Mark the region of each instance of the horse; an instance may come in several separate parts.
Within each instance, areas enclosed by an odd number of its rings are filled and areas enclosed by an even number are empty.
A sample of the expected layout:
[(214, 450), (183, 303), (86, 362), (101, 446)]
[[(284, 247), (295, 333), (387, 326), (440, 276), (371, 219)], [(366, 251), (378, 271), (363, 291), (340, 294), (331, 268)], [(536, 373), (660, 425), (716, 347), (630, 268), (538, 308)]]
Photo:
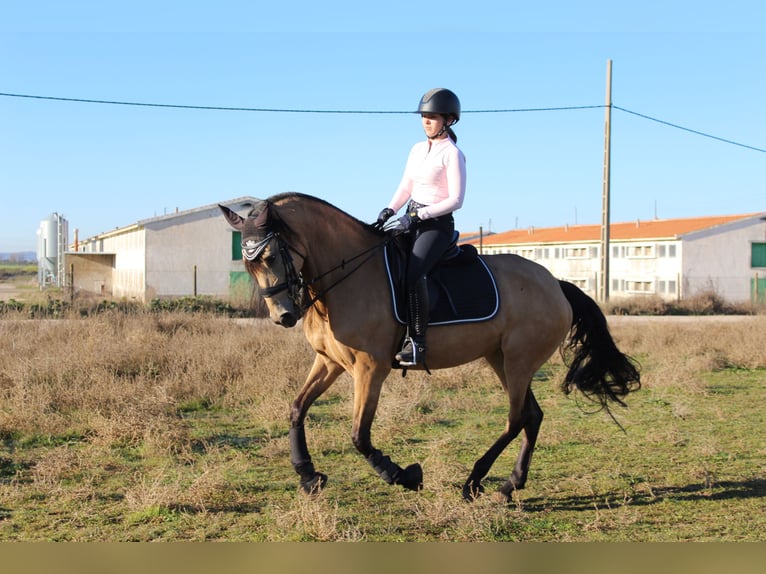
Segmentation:
[[(290, 460), (300, 479), (300, 487), (307, 495), (321, 492), (329, 477), (316, 470), (307, 446), (304, 422), (311, 405), (346, 371), (353, 378), (352, 444), (385, 482), (415, 491), (423, 489), (423, 473), (419, 462), (403, 468), (372, 444), (371, 429), (384, 381), (393, 369), (392, 359), (404, 334), (404, 326), (394, 319), (382, 247), (391, 241), (389, 233), (357, 219), (321, 198), (290, 192), (259, 200), (244, 218), (225, 206), (219, 206), (230, 226), (241, 232), (244, 266), (257, 283), (273, 322), (286, 328), (294, 327), (302, 318), (304, 335), (315, 352), (313, 366), (292, 404), (289, 417)], [(524, 488), (544, 413), (531, 390), (532, 377), (557, 350), (568, 355), (568, 370), (561, 385), (565, 394), (577, 390), (609, 412), (609, 403), (625, 407), (624, 397), (641, 387), (638, 363), (618, 349), (608, 329), (606, 319), (596, 302), (574, 284), (556, 279), (544, 266), (513, 254), (481, 256), (494, 276), (500, 296), (500, 306), (493, 318), (480, 322), (430, 327), (427, 331), (427, 360), (429, 369), (445, 369), (482, 359), (490, 365), (506, 394), (510, 407), (503, 432), (474, 465), (462, 488), (462, 496), (470, 502), (485, 492), (481, 483), (502, 451), (521, 433), (521, 446), (510, 476), (497, 491), (508, 502), (515, 490)]]

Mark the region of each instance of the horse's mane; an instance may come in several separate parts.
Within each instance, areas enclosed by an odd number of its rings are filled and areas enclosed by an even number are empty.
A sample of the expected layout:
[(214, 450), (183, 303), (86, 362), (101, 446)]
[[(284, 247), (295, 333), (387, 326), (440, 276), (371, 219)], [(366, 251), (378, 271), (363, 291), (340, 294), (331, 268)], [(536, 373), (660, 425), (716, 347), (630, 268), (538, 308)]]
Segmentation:
[(304, 194), (297, 192), (284, 192), (272, 196), (266, 199), (265, 202), (278, 206), (293, 201), (315, 203), (328, 208), (347, 218), (356, 224), (372, 232), (379, 234), (383, 234), (383, 232), (376, 229), (370, 224), (360, 220), (325, 200), (317, 197)]

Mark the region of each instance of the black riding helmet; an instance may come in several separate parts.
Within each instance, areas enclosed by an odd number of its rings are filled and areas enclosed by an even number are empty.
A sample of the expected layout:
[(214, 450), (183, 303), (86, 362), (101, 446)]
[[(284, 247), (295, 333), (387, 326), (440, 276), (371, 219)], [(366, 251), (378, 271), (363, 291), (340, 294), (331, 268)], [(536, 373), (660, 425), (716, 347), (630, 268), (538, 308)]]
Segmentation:
[(450, 90), (443, 88), (435, 88), (425, 93), (421, 98), (417, 113), (432, 113), (454, 117), (454, 122), (459, 121), (461, 109), (460, 102), (457, 96)]

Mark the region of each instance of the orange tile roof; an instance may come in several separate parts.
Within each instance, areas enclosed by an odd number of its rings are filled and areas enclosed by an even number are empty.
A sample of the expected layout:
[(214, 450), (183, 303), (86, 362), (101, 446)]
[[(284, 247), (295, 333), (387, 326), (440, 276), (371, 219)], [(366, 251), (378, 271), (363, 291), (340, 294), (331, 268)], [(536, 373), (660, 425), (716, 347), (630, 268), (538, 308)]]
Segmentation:
[[(753, 217), (760, 214), (752, 213), (742, 215), (714, 216), (674, 219), (638, 220), (632, 222), (610, 223), (610, 240), (667, 239), (674, 239), (684, 234), (710, 228), (737, 220)], [(571, 225), (558, 227), (519, 229), (492, 234), (483, 238), (483, 245), (491, 245), (586, 242), (597, 241), (601, 239), (601, 229), (600, 225)], [(466, 243), (479, 244), (480, 238), (470, 238)]]

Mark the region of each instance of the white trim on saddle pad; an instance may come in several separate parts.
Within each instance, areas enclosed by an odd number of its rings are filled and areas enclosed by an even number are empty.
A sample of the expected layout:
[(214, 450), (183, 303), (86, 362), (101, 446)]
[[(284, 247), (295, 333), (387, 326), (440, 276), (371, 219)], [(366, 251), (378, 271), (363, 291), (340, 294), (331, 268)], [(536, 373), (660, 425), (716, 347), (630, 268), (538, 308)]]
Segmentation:
[[(477, 258), (485, 269), (491, 281), (495, 296), (495, 305), (491, 312), (482, 317), (476, 317), (461, 319), (456, 319), (447, 321), (433, 322), (429, 321), (428, 325), (433, 326), (459, 324), (485, 321), (493, 318), (498, 312), (500, 302), (499, 297), (499, 292), (493, 274), (482, 258), (479, 255)], [(396, 292), (389, 262), (388, 252), (389, 246), (385, 244), (384, 249), (384, 258), (388, 280), (391, 296), (392, 309), (396, 321), (402, 325), (406, 325), (406, 318), (401, 318), (398, 312), (396, 298)]]

